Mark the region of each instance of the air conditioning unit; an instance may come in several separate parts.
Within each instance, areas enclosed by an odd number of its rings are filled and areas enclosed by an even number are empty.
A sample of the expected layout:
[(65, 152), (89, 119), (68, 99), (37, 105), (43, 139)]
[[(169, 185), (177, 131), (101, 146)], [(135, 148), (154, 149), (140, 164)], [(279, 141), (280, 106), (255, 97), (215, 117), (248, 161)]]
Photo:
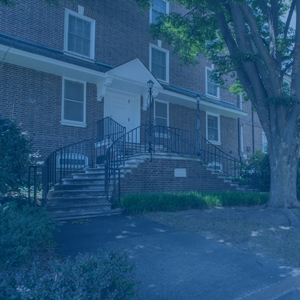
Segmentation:
[(67, 154), (58, 155), (56, 158), (56, 167), (59, 168), (78, 169), (84, 168), (84, 167), (88, 166), (88, 157), (84, 155), (76, 153), (65, 153)]

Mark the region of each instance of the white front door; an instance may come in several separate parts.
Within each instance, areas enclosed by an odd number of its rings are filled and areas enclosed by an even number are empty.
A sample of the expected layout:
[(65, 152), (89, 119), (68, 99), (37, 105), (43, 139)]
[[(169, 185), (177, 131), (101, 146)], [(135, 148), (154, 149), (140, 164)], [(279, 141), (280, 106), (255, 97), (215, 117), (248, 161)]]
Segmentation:
[[(140, 126), (140, 103), (139, 96), (113, 92), (109, 92), (105, 98), (104, 113), (105, 117), (111, 117), (115, 121), (126, 128), (126, 132), (128, 132), (139, 126)], [(139, 134), (135, 134), (135, 132), (131, 132), (134, 134), (129, 134), (129, 140), (132, 142), (139, 142), (140, 139)]]

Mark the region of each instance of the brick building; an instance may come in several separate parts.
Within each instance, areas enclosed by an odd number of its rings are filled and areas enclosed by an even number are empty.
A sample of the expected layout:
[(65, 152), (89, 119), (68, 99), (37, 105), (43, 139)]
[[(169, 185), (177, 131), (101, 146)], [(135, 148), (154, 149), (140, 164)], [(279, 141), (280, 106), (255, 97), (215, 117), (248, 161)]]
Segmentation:
[(0, 84), (1, 98), (0, 115), (13, 119), (31, 136), (35, 149), (40, 151), (43, 159), (53, 151), (59, 148), (97, 135), (97, 121), (109, 117), (126, 128), (127, 132), (149, 122), (149, 109), (147, 102), (149, 94), (148, 81), (152, 79), (154, 101), (152, 109), (152, 121), (154, 125), (181, 129), (188, 131), (196, 131), (196, 96), (200, 94), (200, 123), (201, 133), (208, 142), (235, 158), (239, 158), (239, 149), (245, 157), (253, 152), (253, 136), (255, 150), (263, 150), (264, 136), (256, 114), (252, 121), (251, 104), (241, 100), (227, 90), (221, 89), (211, 81), (209, 75), (214, 66), (202, 56), (199, 57), (199, 64), (194, 67), (184, 66), (169, 46), (158, 40), (152, 40), (149, 35), (149, 24), (155, 21), (156, 15), (182, 9), (169, 2), (155, 0), (151, 10), (144, 12), (133, 2), (125, 0), (105, 0), (97, 1), (79, 0), (75, 2), (63, 1), (60, 6), (49, 5), (43, 0), (23, 0), (14, 7), (0, 7)]

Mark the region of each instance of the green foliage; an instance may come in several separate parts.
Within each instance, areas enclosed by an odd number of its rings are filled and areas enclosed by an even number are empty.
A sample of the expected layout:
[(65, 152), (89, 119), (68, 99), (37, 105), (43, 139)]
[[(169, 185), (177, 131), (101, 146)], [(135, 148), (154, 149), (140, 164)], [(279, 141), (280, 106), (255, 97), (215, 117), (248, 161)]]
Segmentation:
[(253, 155), (248, 158), (247, 164), (242, 166), (243, 172), (243, 176), (237, 181), (243, 184), (247, 184), (252, 185), (253, 182), (258, 181), (259, 181), (259, 187), (261, 191), (265, 192), (269, 192), (270, 188), (270, 177), (271, 171), (270, 166), (269, 157), (268, 153), (265, 153), (261, 151), (255, 151)]
[(53, 219), (46, 215), (44, 210), (38, 210), (32, 207), (27, 206), (27, 205), (20, 208), (17, 207), (17, 203), (13, 202), (10, 202), (0, 206), (0, 267), (5, 269), (13, 267), (20, 267), (31, 261), (44, 247), (51, 246), (53, 242), (52, 232), (55, 228)]
[(251, 192), (188, 192), (184, 193), (155, 193), (133, 194), (127, 195), (121, 199), (121, 205), (126, 211), (137, 214), (139, 213), (161, 211), (174, 211), (190, 209), (201, 209), (213, 206), (234, 206), (241, 205), (239, 206), (260, 205), (266, 203), (268, 200), (268, 195)]
[[(12, 7), (19, 4), (19, 2), (8, 0), (0, 0), (0, 4), (1, 4), (8, 7)], [(49, 4), (53, 4), (58, 6), (63, 1), (61, 0), (45, 0), (45, 2)], [(74, 2), (78, 0), (68, 0)]]
[(138, 284), (135, 280), (133, 271), (136, 265), (129, 261), (125, 253), (121, 252), (106, 251), (104, 252), (99, 251), (95, 254), (78, 255), (73, 261), (69, 258), (64, 262), (54, 261), (50, 262), (48, 270), (44, 271), (36, 261), (30, 269), (10, 270), (0, 272), (0, 299), (34, 299), (38, 300), (43, 299), (55, 300), (59, 299), (72, 300), (76, 299), (81, 300), (91, 299), (98, 300), (102, 299), (119, 300), (133, 299), (137, 293), (136, 288)]
[(31, 162), (30, 157), (31, 150), (30, 145), (28, 140), (17, 125), (13, 122), (0, 116), (0, 195), (12, 191), (17, 191), (19, 187), (23, 186), (25, 181), (27, 180), (26, 176), (28, 171), (28, 167)]

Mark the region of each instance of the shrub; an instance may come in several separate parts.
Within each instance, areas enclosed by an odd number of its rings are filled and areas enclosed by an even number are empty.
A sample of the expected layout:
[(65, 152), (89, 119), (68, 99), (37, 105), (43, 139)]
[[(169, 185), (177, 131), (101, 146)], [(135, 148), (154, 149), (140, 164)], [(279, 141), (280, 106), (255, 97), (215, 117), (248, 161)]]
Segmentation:
[(25, 180), (27, 180), (26, 175), (28, 171), (28, 167), (30, 163), (30, 155), (31, 151), (29, 141), (21, 131), (19, 127), (13, 122), (0, 116), (0, 197), (8, 192), (13, 191), (17, 191), (19, 187), (24, 185)]
[(1, 268), (21, 267), (31, 261), (35, 255), (39, 254), (43, 247), (52, 246), (52, 231), (56, 228), (52, 218), (46, 215), (44, 210), (38, 210), (27, 205), (20, 208), (17, 207), (17, 203), (13, 202), (10, 202), (0, 206), (0, 267)]
[(40, 265), (36, 262), (30, 270), (7, 271), (0, 274), (0, 299), (62, 299), (66, 300), (71, 299), (83, 300), (90, 299), (110, 299), (121, 300), (132, 299), (137, 295), (136, 288), (138, 284), (134, 279), (134, 275), (133, 271), (135, 267), (134, 263), (130, 263), (125, 253), (108, 251), (104, 252), (99, 251), (95, 254), (78, 255), (74, 261), (69, 258), (62, 262), (56, 261), (52, 261), (50, 265), (50, 269), (46, 272), (41, 271)]
[(244, 175), (238, 181), (242, 183), (243, 184), (247, 184), (257, 186), (261, 191), (265, 192), (269, 192), (270, 188), (270, 173), (271, 175), (270, 168), (269, 157), (268, 153), (265, 153), (261, 151), (255, 151), (253, 155), (249, 157), (248, 161), (247, 162), (247, 166), (243, 166), (242, 168), (244, 172)]
[(157, 193), (131, 194), (127, 195), (121, 199), (121, 206), (127, 211), (133, 213), (137, 213), (161, 211), (170, 211), (205, 208), (213, 206), (238, 206), (260, 205), (266, 203), (268, 200), (268, 194), (261, 194), (253, 192), (188, 192), (184, 193)]

